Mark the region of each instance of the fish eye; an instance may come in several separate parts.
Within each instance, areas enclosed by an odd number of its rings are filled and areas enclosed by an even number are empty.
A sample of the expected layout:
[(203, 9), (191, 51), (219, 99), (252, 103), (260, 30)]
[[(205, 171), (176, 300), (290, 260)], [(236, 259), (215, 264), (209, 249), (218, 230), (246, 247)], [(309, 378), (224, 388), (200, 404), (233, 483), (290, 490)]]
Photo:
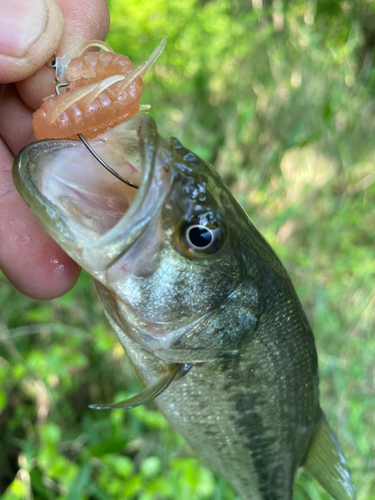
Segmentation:
[(208, 222), (203, 225), (198, 218), (195, 218), (190, 221), (185, 222), (181, 227), (180, 238), (180, 242), (184, 248), (193, 254), (200, 255), (210, 254), (216, 252), (221, 246), (223, 242), (224, 236), (222, 228), (217, 224)]

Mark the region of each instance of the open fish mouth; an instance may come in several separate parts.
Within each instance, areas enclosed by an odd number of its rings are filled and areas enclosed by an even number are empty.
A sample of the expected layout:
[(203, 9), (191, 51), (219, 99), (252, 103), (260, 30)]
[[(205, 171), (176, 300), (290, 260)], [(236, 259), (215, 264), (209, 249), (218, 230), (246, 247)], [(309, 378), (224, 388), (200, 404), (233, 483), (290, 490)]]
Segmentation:
[(134, 244), (157, 213), (171, 185), (171, 175), (168, 168), (169, 152), (162, 144), (163, 140), (158, 136), (154, 122), (149, 115), (144, 114), (127, 121), (89, 142), (96, 153), (121, 176), (136, 185), (138, 189), (126, 185), (107, 172), (81, 142), (68, 140), (48, 140), (36, 142), (24, 148), (16, 158), (13, 169), (13, 176), (17, 189), (43, 227), (71, 257), (92, 275), (97, 278)]

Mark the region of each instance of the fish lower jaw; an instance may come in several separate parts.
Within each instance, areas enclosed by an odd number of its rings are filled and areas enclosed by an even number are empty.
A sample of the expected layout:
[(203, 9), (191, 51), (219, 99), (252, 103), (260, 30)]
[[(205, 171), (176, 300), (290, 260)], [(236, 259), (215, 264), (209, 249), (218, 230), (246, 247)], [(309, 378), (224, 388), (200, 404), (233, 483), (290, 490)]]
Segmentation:
[(28, 145), (16, 158), (13, 169), (14, 182), (21, 195), (41, 224), (57, 243), (80, 265), (96, 278), (101, 279), (96, 273), (105, 271), (131, 248), (157, 213), (170, 186), (170, 176), (164, 167), (167, 160), (165, 151), (158, 147), (158, 139), (152, 119), (146, 115), (140, 115), (120, 125), (95, 139), (90, 145), (97, 156), (128, 184), (119, 181), (119, 177), (111, 175), (96, 158), (79, 141), (63, 140), (51, 140), (41, 141)]

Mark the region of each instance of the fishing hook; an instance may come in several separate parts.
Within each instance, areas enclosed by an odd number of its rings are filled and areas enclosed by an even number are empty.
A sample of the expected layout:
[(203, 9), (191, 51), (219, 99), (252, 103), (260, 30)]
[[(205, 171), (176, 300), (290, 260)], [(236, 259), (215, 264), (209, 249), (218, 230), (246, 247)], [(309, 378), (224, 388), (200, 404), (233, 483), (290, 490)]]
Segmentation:
[(55, 91), (56, 95), (60, 95), (60, 88), (64, 88), (70, 85), (68, 84), (70, 83), (57, 83), (56, 88), (55, 86)]
[(56, 69), (56, 51), (55, 51), (52, 57), (49, 62), (46, 63), (47, 68), (52, 69)]
[(138, 189), (139, 187), (124, 178), (108, 165), (92, 148), (89, 144), (80, 133), (78, 134), (77, 134), (79, 138), (87, 149), (94, 157), (104, 168), (118, 179), (127, 185), (133, 188)]
[[(86, 148), (101, 165), (109, 172), (119, 180), (124, 183), (130, 187), (137, 189), (140, 187), (125, 179), (107, 164), (93, 149), (83, 136), (79, 133), (77, 135), (83, 144)], [(60, 95), (60, 88), (64, 88), (70, 85), (67, 83), (57, 83), (55, 90), (56, 95)]]

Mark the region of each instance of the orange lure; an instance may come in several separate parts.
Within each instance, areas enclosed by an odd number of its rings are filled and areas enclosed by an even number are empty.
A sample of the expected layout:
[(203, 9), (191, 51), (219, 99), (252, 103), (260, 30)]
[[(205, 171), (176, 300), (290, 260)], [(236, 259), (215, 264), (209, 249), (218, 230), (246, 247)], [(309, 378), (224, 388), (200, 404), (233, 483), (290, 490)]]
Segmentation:
[[(128, 57), (120, 54), (115, 54), (111, 48), (103, 42), (97, 41), (86, 42), (81, 48), (78, 57), (73, 59), (64, 67), (65, 58), (57, 58), (56, 63), (61, 66), (57, 72), (58, 84), (66, 87), (65, 92), (47, 98), (42, 105), (33, 115), (32, 127), (37, 140), (48, 139), (61, 139), (65, 138), (76, 139), (78, 132), (87, 138), (91, 139), (122, 122), (135, 116), (140, 109), (139, 103), (142, 92), (142, 78), (160, 55), (166, 43), (165, 38), (145, 62), (135, 67)], [(102, 48), (105, 52), (85, 52), (90, 47)]]

